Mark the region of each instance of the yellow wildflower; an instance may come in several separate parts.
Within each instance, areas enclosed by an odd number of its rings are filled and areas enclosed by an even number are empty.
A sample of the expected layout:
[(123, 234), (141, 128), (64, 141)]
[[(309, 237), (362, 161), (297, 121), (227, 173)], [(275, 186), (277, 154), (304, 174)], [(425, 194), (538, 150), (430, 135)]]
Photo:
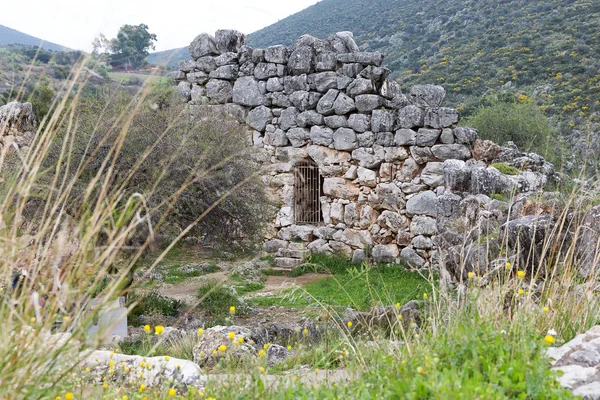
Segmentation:
[(112, 367), (115, 365), (115, 362), (111, 360), (109, 363), (109, 366)]
[(289, 350), (290, 352), (292, 348), (289, 344), (287, 347), (288, 352)]
[(234, 306), (230, 306), (230, 309), (229, 310), (231, 315), (235, 314), (236, 310), (236, 307)]
[(228, 335), (229, 340), (232, 341), (235, 337), (235, 333), (233, 332), (229, 332)]
[(517, 270), (517, 275), (519, 278), (523, 278), (525, 275), (525, 271), (521, 270), (519, 270), (518, 272)]
[(145, 390), (146, 387), (145, 384), (141, 384), (138, 390), (140, 394), (141, 393)]
[(128, 400), (128, 396), (127, 395), (123, 395), (122, 398), (122, 400)]
[(244, 338), (242, 337), (241, 336), (238, 340), (238, 341), (241, 345), (244, 341)]
[(85, 371), (86, 373), (90, 373), (90, 368), (88, 367), (86, 367)]
[(351, 321), (348, 321), (347, 324), (348, 328), (351, 328), (352, 326), (353, 325)]
[(160, 335), (163, 331), (164, 330), (164, 326), (158, 325), (156, 326), (155, 327), (155, 333), (156, 335)]
[(554, 336), (550, 335), (546, 335), (544, 339), (545, 342), (551, 345), (555, 343), (555, 340)]
[(510, 269), (511, 268), (511, 264), (510, 262), (506, 262), (505, 265), (506, 269)]
[(204, 332), (203, 328), (199, 328), (198, 331), (198, 336), (202, 336)]
[(523, 295), (524, 294), (524, 290), (523, 289), (519, 289), (518, 291), (518, 295)]
[(473, 279), (474, 277), (474, 273), (472, 272), (468, 272), (468, 279)]
[(218, 348), (218, 350), (222, 352), (226, 352), (227, 348), (228, 347), (224, 345), (220, 345)]
[(426, 300), (428, 298), (428, 294), (427, 293), (423, 293), (423, 298)]
[(264, 367), (260, 366), (259, 368), (259, 372), (262, 373), (264, 373), (265, 370)]
[(265, 355), (265, 351), (261, 349), (258, 353), (259, 356), (262, 357)]
[(170, 388), (168, 394), (170, 397), (174, 397), (175, 396), (177, 392), (175, 388), (171, 388), (171, 390)]
[(212, 353), (213, 356), (217, 354), (217, 350), (213, 350)]
[(401, 302), (400, 304), (399, 302), (395, 304), (396, 308), (400, 308), (401, 306)]
[(69, 392), (68, 391), (65, 395), (65, 400), (72, 400), (74, 397), (73, 393)]
[(547, 307), (544, 307), (543, 311), (544, 313), (548, 313), (549, 311), (549, 307), (545, 306)]
[(150, 333), (151, 329), (150, 325), (146, 325), (144, 326), (144, 330), (146, 333)]
[(307, 328), (304, 328), (302, 332), (304, 336), (308, 335), (309, 332)]
[(164, 357), (166, 361), (169, 361), (170, 359), (170, 357), (168, 356), (166, 356)]
[(267, 350), (270, 344), (268, 343), (266, 343), (263, 345), (263, 349)]
[(107, 389), (108, 388), (108, 384), (106, 383), (103, 384), (103, 389)]

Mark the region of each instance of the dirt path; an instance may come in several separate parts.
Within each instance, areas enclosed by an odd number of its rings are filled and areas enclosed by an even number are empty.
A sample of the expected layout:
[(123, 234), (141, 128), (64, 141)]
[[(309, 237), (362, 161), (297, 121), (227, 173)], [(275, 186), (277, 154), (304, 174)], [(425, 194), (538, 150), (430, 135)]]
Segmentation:
[(217, 271), (219, 272), (211, 273), (197, 277), (187, 278), (185, 282), (174, 284), (163, 284), (159, 290), (160, 294), (183, 301), (189, 304), (193, 303), (196, 299), (196, 295), (198, 290), (206, 280), (226, 281), (228, 279), (228, 275), (226, 271)]

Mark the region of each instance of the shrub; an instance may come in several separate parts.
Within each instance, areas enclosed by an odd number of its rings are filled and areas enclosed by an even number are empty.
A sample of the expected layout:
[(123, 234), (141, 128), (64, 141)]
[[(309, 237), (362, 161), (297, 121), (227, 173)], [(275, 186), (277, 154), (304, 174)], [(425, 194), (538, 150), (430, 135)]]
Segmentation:
[(560, 160), (560, 149), (557, 145), (557, 134), (546, 117), (542, 115), (535, 105), (531, 103), (516, 103), (496, 102), (486, 107), (481, 107), (469, 118), (465, 121), (465, 125), (471, 126), (479, 130), (481, 138), (488, 139), (500, 144), (513, 141), (521, 151), (530, 151), (538, 153), (544, 156), (551, 162), (557, 164)]
[(232, 306), (236, 308), (236, 314), (245, 314), (245, 307), (235, 295), (228, 289), (222, 286), (222, 282), (215, 280), (208, 280), (198, 289), (197, 296), (200, 300), (199, 309), (208, 315), (214, 318), (222, 318), (228, 315)]
[(503, 174), (510, 175), (519, 175), (520, 171), (516, 168), (512, 166), (510, 166), (504, 163), (495, 163), (490, 166), (496, 169)]
[(128, 321), (130, 325), (135, 326), (143, 325), (141, 320), (140, 322), (140, 316), (144, 315), (146, 316), (156, 314), (166, 316), (177, 317), (185, 305), (184, 303), (179, 300), (163, 296), (154, 290), (146, 294), (138, 294), (134, 292), (129, 293), (127, 301), (128, 305), (136, 304), (128, 315)]
[[(226, 243), (230, 249), (249, 247), (258, 238), (267, 201), (266, 196), (257, 176), (257, 166), (251, 161), (244, 126), (224, 115), (201, 111), (191, 113), (160, 80), (158, 87), (150, 88), (147, 100), (139, 105), (137, 97), (124, 90), (113, 89), (107, 86), (97, 90), (91, 95), (84, 95), (76, 106), (75, 123), (78, 127), (77, 135), (73, 138), (72, 165), (81, 165), (82, 170), (74, 188), (75, 196), (81, 196), (95, 178), (99, 169), (111, 167), (116, 171), (111, 184), (123, 188), (126, 194), (141, 193), (147, 201), (144, 205), (152, 218), (154, 233), (173, 238), (189, 225), (193, 225), (202, 216), (202, 223), (194, 226), (187, 234), (200, 237), (210, 244)], [(115, 150), (120, 145), (120, 152), (113, 165), (102, 164), (105, 157)], [(57, 149), (51, 152), (46, 164), (49, 169), (60, 160), (54, 154), (61, 154)], [(114, 127), (127, 124), (128, 130), (122, 141), (115, 141), (121, 130)], [(58, 143), (69, 133), (62, 131)], [(128, 173), (137, 166), (136, 174)]]

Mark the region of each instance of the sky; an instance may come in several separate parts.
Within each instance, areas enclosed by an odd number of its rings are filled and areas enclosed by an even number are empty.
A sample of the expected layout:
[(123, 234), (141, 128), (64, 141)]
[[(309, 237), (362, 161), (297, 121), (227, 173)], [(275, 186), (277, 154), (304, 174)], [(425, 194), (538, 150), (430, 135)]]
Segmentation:
[(108, 39), (116, 37), (119, 27), (125, 24), (136, 25), (143, 23), (149, 26), (149, 32), (157, 34), (156, 51), (185, 47), (199, 34), (205, 32), (213, 34), (218, 29), (235, 29), (248, 34), (267, 26), (318, 2), (317, 0), (167, 0), (27, 0), (25, 5), (19, 1), (3, 1), (0, 24), (27, 34), (74, 49), (92, 51), (91, 41), (102, 32)]

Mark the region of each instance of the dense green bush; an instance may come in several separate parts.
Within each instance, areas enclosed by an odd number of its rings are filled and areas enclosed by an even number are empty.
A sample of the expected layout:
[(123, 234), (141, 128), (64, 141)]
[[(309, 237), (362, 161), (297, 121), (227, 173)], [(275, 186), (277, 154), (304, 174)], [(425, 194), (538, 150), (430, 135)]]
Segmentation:
[(557, 146), (558, 136), (547, 118), (541, 114), (536, 106), (530, 103), (504, 102), (496, 102), (489, 106), (479, 108), (464, 124), (478, 129), (481, 138), (491, 140), (501, 145), (509, 141), (514, 142), (521, 151), (531, 151), (545, 156), (550, 162), (557, 163), (560, 159), (560, 146)]
[(212, 279), (208, 279), (198, 288), (197, 297), (200, 301), (199, 308), (202, 312), (215, 319), (221, 319), (227, 316), (231, 312), (230, 307), (235, 307), (235, 314), (245, 314), (245, 307), (237, 297), (227, 288), (223, 286), (222, 282)]
[(157, 291), (152, 291), (146, 294), (138, 294), (135, 292), (131, 292), (128, 296), (127, 301), (127, 305), (136, 304), (128, 315), (128, 321), (129, 325), (134, 326), (142, 325), (141, 316), (160, 315), (164, 316), (177, 317), (184, 306), (184, 303), (176, 299), (160, 295)]
[[(127, 194), (140, 193), (151, 215), (154, 233), (166, 237), (173, 237), (206, 213), (201, 220), (188, 234), (211, 244), (226, 243), (228, 247), (246, 247), (259, 238), (265, 208), (268, 203), (263, 188), (257, 176), (257, 166), (250, 157), (251, 148), (248, 143), (244, 126), (225, 115), (194, 109), (194, 114), (176, 98), (176, 94), (160, 81), (157, 87), (150, 89), (148, 97), (140, 103), (139, 96), (126, 91), (106, 86), (82, 97), (74, 107), (74, 124), (77, 133), (73, 136), (73, 147), (70, 160), (73, 166), (80, 166), (79, 177), (72, 196), (99, 196), (100, 192), (90, 194), (88, 188), (100, 169), (112, 168), (116, 171), (112, 184), (124, 186)], [(57, 146), (46, 163), (50, 170), (59, 160), (60, 150)], [(105, 156), (114, 152), (117, 145), (122, 149), (111, 165), (103, 163)], [(127, 126), (127, 134), (122, 142), (117, 140), (122, 126)], [(69, 134), (65, 128), (61, 135)], [(145, 236), (146, 232), (140, 232), (140, 237)], [(62, 143), (62, 137), (55, 142)]]

